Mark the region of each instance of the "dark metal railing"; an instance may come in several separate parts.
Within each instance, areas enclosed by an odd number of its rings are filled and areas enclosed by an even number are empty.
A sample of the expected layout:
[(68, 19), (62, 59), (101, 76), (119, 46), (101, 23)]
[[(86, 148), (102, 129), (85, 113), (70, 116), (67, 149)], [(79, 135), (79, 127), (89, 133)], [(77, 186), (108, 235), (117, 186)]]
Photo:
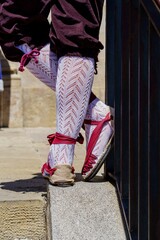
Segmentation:
[(106, 102), (115, 109), (115, 137), (113, 159), (114, 165), (108, 164), (108, 169), (115, 177), (117, 182), (117, 186), (125, 215), (127, 226), (129, 230), (129, 238), (133, 240), (160, 240), (160, 11), (158, 7), (158, 0), (154, 1), (150, 0), (107, 0), (107, 7), (106, 54)]

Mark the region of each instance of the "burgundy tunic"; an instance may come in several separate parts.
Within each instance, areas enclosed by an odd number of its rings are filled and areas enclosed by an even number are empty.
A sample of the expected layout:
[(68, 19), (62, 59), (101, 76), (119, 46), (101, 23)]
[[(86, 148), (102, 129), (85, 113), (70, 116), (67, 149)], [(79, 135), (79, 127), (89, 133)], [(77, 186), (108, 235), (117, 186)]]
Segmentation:
[[(33, 48), (35, 47), (40, 48), (50, 41), (51, 45), (51, 48), (55, 51), (58, 56), (69, 55), (77, 55), (79, 56), (94, 57), (96, 60), (100, 49), (103, 49), (103, 45), (99, 40), (99, 33), (102, 15), (103, 4), (104, 0), (32, 0), (1, 0), (0, 5), (0, 44), (5, 55), (9, 60), (16, 61), (20, 61), (22, 54), (15, 46), (25, 42), (29, 44)], [(52, 22), (50, 27), (50, 25), (47, 19), (50, 9), (51, 11)]]

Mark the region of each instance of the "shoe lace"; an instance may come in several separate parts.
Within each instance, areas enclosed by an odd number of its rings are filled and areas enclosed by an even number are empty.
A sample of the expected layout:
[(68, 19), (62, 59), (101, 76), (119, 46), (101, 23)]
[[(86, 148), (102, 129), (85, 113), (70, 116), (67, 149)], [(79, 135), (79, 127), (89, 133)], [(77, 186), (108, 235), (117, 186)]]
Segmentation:
[(19, 71), (23, 72), (24, 71), (24, 67), (28, 59), (32, 59), (33, 58), (36, 64), (37, 63), (38, 63), (37, 55), (38, 57), (40, 55), (40, 51), (36, 48), (34, 49), (29, 53), (27, 53), (23, 55), (20, 62)]
[(77, 139), (72, 138), (68, 136), (66, 136), (62, 134), (56, 132), (55, 134), (51, 134), (47, 136), (48, 140), (48, 142), (51, 144), (49, 145), (54, 144), (76, 144), (74, 143), (79, 142), (81, 144), (83, 144), (84, 140), (84, 139), (81, 133), (79, 133), (79, 137), (78, 135)]
[[(52, 168), (50, 167), (48, 163), (45, 163), (42, 167), (41, 172), (44, 173), (42, 172), (47, 172), (47, 175), (48, 173), (51, 177), (57, 169), (56, 167)], [(73, 165), (72, 168), (71, 173), (75, 174), (74, 173), (75, 169), (74, 169)]]
[(97, 157), (95, 155), (91, 154), (90, 157), (89, 161), (84, 165), (82, 173), (85, 174), (85, 173), (90, 171), (90, 170), (93, 166), (94, 163), (95, 165)]
[(44, 173), (42, 172), (47, 172), (47, 175), (48, 173), (51, 177), (57, 169), (55, 168), (51, 168), (48, 163), (45, 163), (42, 167), (41, 172)]

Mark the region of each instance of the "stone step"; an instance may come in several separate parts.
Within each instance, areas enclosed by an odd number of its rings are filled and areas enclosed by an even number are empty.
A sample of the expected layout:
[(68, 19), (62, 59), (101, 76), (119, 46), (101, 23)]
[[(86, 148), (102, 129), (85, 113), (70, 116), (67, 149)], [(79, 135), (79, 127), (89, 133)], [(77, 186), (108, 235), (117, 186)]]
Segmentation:
[(49, 186), (49, 208), (51, 223), (50, 221), (52, 239), (61, 240), (81, 240), (79, 239), (88, 240), (126, 240), (127, 238), (124, 228), (116, 193), (115, 188), (108, 182), (103, 181), (101, 176), (97, 178), (92, 182), (83, 182), (78, 180), (73, 187), (61, 188), (59, 187)]

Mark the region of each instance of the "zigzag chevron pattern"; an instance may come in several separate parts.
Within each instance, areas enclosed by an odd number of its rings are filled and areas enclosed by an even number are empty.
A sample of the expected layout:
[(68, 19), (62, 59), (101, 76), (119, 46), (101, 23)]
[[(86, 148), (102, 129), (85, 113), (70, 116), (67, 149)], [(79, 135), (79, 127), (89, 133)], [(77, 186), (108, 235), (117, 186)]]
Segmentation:
[(74, 138), (76, 138), (78, 135), (86, 113), (88, 105), (89, 98), (93, 82), (94, 72), (94, 63), (93, 59), (89, 59), (77, 57), (64, 57), (59, 60), (59, 65), (57, 77), (56, 94), (57, 92), (57, 130), (61, 133), (68, 135)]
[[(89, 58), (75, 57), (61, 57), (58, 63), (58, 68), (56, 88), (57, 116), (57, 132), (64, 134), (73, 138), (77, 138), (81, 127), (85, 117), (87, 109), (94, 76), (94, 60)], [(51, 145), (51, 154), (54, 159), (54, 163), (57, 164), (67, 163), (72, 165), (74, 153), (74, 144), (68, 145), (61, 144), (57, 145)]]
[[(40, 54), (37, 58), (38, 62), (39, 63), (35, 63), (34, 59), (31, 59), (29, 63), (27, 64), (26, 68), (36, 77), (47, 86), (55, 91), (56, 82), (57, 74), (57, 69), (58, 63), (56, 54), (51, 51), (50, 49), (50, 45), (49, 44), (47, 45), (41, 49)], [(24, 44), (18, 47), (25, 53), (29, 53), (31, 51), (30, 47), (26, 44)]]

